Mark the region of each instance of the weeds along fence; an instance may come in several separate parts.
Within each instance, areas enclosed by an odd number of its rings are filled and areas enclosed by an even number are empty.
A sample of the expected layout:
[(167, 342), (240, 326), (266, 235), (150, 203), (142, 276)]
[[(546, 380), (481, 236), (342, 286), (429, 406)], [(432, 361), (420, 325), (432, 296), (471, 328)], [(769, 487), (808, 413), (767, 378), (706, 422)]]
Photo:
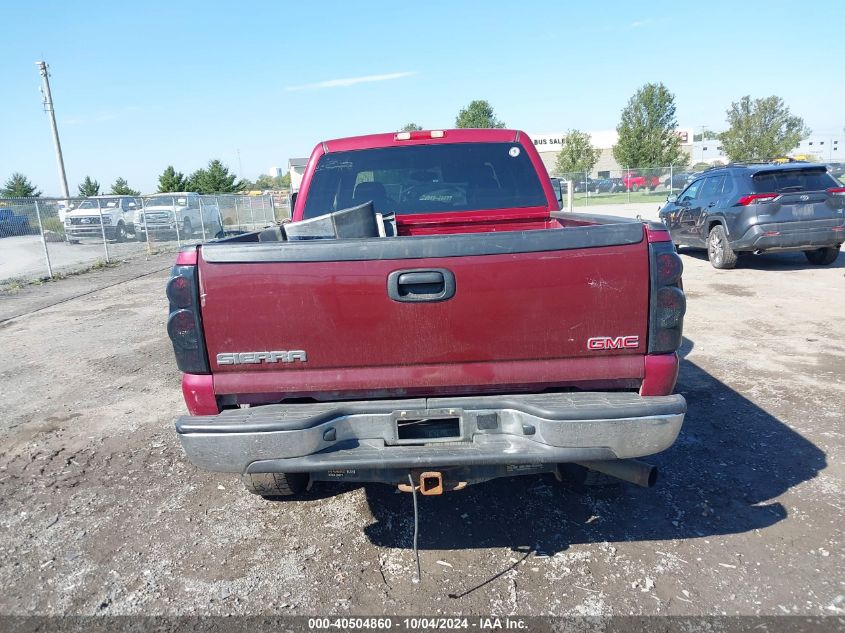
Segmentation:
[(91, 198), (0, 198), (0, 285), (48, 278), (138, 256), (178, 249), (181, 245), (197, 243), (225, 235), (258, 230), (277, 223), (291, 215), (288, 194), (266, 195), (206, 195), (169, 193), (146, 196), (102, 196)]

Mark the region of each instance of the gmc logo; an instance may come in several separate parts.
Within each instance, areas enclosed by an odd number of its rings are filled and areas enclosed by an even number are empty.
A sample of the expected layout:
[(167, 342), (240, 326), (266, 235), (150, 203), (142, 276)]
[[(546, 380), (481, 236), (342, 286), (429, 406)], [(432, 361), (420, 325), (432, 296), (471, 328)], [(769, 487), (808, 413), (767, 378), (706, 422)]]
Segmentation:
[(639, 347), (639, 336), (623, 336), (613, 337), (603, 336), (601, 337), (594, 337), (587, 340), (587, 348), (590, 350), (601, 350), (624, 349), (635, 349)]

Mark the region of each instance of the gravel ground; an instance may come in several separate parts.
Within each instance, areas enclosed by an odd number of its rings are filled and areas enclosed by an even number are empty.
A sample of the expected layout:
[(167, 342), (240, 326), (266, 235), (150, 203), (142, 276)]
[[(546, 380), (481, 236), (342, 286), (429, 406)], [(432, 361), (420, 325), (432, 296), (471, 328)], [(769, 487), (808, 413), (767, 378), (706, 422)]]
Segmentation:
[(379, 614), (763, 614), (840, 615), (845, 613), (845, 581), (842, 540), (844, 488), (845, 346), (843, 335), (845, 255), (832, 267), (814, 268), (794, 254), (743, 259), (735, 271), (715, 271), (698, 252), (683, 256), (689, 304), (679, 390), (689, 401), (689, 414), (677, 445), (652, 460), (662, 468), (657, 487), (577, 490), (540, 475), (498, 480), (447, 495), (421, 499), (420, 540), (423, 580), (413, 584), (411, 497), (386, 486), (315, 486), (312, 500), (269, 502), (245, 493), (237, 477), (199, 471), (184, 458), (173, 429), (173, 418), (185, 411), (165, 326), (164, 272), (156, 272), (72, 298), (44, 308), (43, 288), (29, 288), (15, 299), (0, 294), (0, 306), (16, 317), (0, 322), (0, 399), (5, 414), (0, 421), (0, 613), (13, 614)]

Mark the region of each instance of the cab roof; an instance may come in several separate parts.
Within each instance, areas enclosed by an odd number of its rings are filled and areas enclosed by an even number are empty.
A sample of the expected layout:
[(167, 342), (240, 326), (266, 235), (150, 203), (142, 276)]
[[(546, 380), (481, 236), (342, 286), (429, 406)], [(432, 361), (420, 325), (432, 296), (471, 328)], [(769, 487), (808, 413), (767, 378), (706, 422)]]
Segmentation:
[[(421, 144), (482, 142), (501, 143), (518, 142), (521, 137), (528, 138), (524, 132), (511, 129), (465, 129), (456, 129), (424, 130), (410, 132), (410, 138), (401, 139), (402, 132), (383, 133), (341, 138), (324, 141), (322, 146), (325, 153)], [(443, 136), (432, 136), (432, 132), (441, 133)]]

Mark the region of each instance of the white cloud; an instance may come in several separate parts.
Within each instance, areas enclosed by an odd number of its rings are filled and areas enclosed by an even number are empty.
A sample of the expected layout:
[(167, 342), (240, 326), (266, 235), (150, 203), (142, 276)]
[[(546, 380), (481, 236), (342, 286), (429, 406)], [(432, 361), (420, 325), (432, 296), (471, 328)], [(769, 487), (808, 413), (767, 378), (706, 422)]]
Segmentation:
[(635, 21), (629, 24), (629, 28), (634, 29), (639, 28), (650, 25), (654, 22), (653, 18), (648, 18), (641, 20)]
[(309, 84), (291, 86), (287, 86), (285, 90), (292, 91), (311, 90), (350, 86), (355, 84), (388, 81), (394, 80), (416, 75), (416, 72), (398, 72), (378, 75), (372, 75), (328, 80)]

